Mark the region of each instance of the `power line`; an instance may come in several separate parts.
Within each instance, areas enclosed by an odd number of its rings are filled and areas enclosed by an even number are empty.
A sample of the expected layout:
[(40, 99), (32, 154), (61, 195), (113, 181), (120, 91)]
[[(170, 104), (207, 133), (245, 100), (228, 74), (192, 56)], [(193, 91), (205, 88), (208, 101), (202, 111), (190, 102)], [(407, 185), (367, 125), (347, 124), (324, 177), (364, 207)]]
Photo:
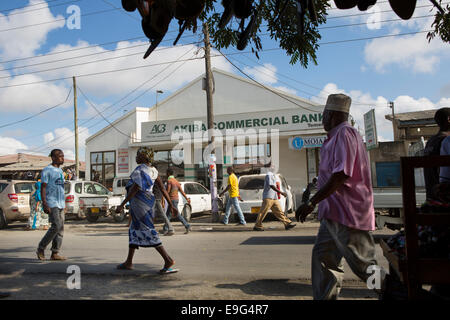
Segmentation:
[[(317, 96), (317, 94), (314, 94), (304, 90), (294, 87), (290, 84), (286, 82), (282, 81), (268, 73), (260, 71), (259, 69), (255, 69), (256, 72), (262, 73), (271, 77), (281, 83), (286, 85), (291, 88), (301, 92), (303, 92), (307, 94), (311, 97)], [(319, 88), (306, 83), (300, 81), (285, 75), (278, 72), (272, 72), (279, 76), (281, 76), (298, 83), (312, 88), (320, 92), (323, 91), (323, 88)], [(244, 57), (256, 64), (269, 71), (270, 71), (266, 66), (258, 62), (253, 60), (245, 55), (244, 56)], [(352, 104), (356, 105), (373, 106), (373, 105), (365, 103), (360, 103), (360, 102), (356, 100), (352, 100)], [(234, 60), (248, 67), (252, 67), (235, 58), (232, 60)], [(325, 93), (330, 94), (332, 93), (325, 91), (324, 90)]]
[[(380, 13), (393, 12), (393, 10), (391, 9), (389, 10), (383, 10), (376, 12), (367, 12), (367, 11), (362, 13), (347, 15), (337, 16), (331, 17), (327, 17), (327, 21), (331, 19), (335, 19), (351, 17), (359, 16), (372, 15), (375, 13)], [(416, 6), (415, 9), (418, 9), (428, 7), (434, 7), (433, 3), (428, 5)], [(446, 4), (450, 3), (450, 2), (444, 2), (440, 4)], [(414, 18), (413, 16), (412, 18)]]
[[(132, 100), (123, 105), (119, 106), (116, 111), (107, 116), (110, 117), (117, 113), (121, 109), (134, 102), (163, 81), (165, 80), (181, 67), (186, 64), (187, 61), (185, 61), (176, 68), (164, 78), (159, 81), (136, 97)], [(168, 66), (159, 72), (151, 78), (147, 80), (115, 103), (112, 104), (101, 111), (103, 113), (129, 96), (147, 83), (155, 78), (162, 73), (167, 70), (170, 66)], [(56, 141), (49, 141), (49, 142), (37, 147), (31, 150), (34, 152), (39, 152), (46, 149), (50, 144), (54, 144)], [(101, 120), (86, 128), (78, 132), (81, 133), (94, 127), (103, 121), (102, 118)], [(193, 50), (192, 48), (187, 51), (182, 55), (174, 63), (182, 61), (181, 58)], [(67, 137), (63, 136), (56, 139), (66, 138), (58, 142), (59, 143), (65, 141), (74, 136), (73, 134)], [(86, 124), (98, 116), (95, 115), (84, 122), (79, 124), (81, 125)], [(89, 103), (91, 102), (87, 100)]]
[[(48, 0), (46, 1), (45, 1), (33, 4), (28, 5), (27, 7), (30, 7), (40, 5), (47, 4), (53, 2), (58, 1), (60, 0)], [(23, 7), (15, 7), (17, 8), (5, 9), (1, 11), (0, 12), (1, 13), (5, 12), (6, 11), (10, 11), (25, 8)]]
[[(426, 31), (421, 31), (405, 33), (386, 35), (377, 36), (362, 38), (350, 39), (319, 43), (319, 45), (324, 45), (353, 42), (383, 38), (394, 37), (424, 33), (432, 31), (431, 29)], [(167, 64), (172, 62), (166, 62), (162, 63), (143, 66), (124, 68), (106, 71), (87, 74), (77, 75), (77, 77), (86, 77), (104, 74), (132, 70), (149, 67)], [(5, 88), (23, 86), (36, 84), (48, 82), (60, 81), (64, 80), (71, 79), (71, 77), (64, 77), (62, 78), (51, 79), (19, 84), (12, 85), (0, 86), (0, 89)], [(281, 48), (273, 48), (271, 49), (261, 50), (258, 52), (263, 52), (285, 50)], [(194, 58), (190, 60), (197, 60), (200, 58)], [(214, 55), (211, 57), (216, 57), (221, 55)], [(244, 53), (251, 53), (250, 52), (241, 52)]]
[[(131, 41), (143, 39), (148, 39), (144, 36), (140, 36), (142, 37), (137, 37), (108, 42), (92, 45), (86, 46), (84, 47), (71, 49), (54, 52), (42, 55), (32, 56), (3, 61), (0, 62), (4, 64), (18, 61), (31, 59), (45, 57), (50, 55), (54, 55), (69, 52), (82, 50), (95, 47), (105, 46), (113, 44), (116, 44), (120, 42)], [(178, 33), (178, 30), (171, 30), (165, 34)], [(327, 28), (338, 28), (344, 25), (338, 25), (336, 26), (325, 27)], [(392, 19), (392, 21), (404, 21), (401, 19)], [(337, 18), (339, 17), (331, 17), (327, 19)], [(417, 18), (418, 17), (413, 17), (409, 20)], [(369, 13), (364, 13), (361, 15), (366, 15)], [(113, 4), (113, 8), (117, 8)], [(108, 1), (107, 3), (111, 5)], [(101, 0), (105, 2), (105, 0)], [(77, 1), (83, 1), (79, 0)], [(263, 35), (269, 35), (268, 34)]]
[[(86, 77), (111, 73), (118, 72), (133, 70), (145, 68), (159, 66), (173, 63), (174, 62), (179, 62), (177, 61), (167, 61), (169, 62), (157, 63), (143, 66), (139, 66), (119, 69), (105, 71), (86, 74), (77, 75), (76, 78)], [(26, 83), (24, 84), (11, 85), (5, 86), (0, 86), (0, 89), (5, 88), (16, 87), (20, 86), (36, 84), (48, 82), (60, 81), (70, 79), (73, 77), (62, 77), (64, 78), (60, 78), (48, 80), (44, 80)], [(190, 61), (202, 59), (203, 58), (190, 58), (188, 59), (183, 60), (185, 61)]]
[(114, 8), (122, 10), (120, 12), (127, 15), (128, 17), (132, 18), (132, 19), (140, 22), (140, 19), (137, 18), (131, 15), (126, 11), (121, 8), (119, 8), (109, 2), (105, 0), (101, 0)]
[[(136, 53), (135, 53), (124, 55), (114, 57), (104, 58), (103, 58), (99, 60), (95, 60), (86, 62), (82, 62), (70, 65), (58, 67), (42, 70), (32, 71), (25, 73), (19, 74), (15, 74), (14, 77), (22, 76), (27, 75), (39, 73), (52, 71), (79, 66), (81, 66), (94, 63), (101, 62), (123, 58), (129, 57), (131, 56), (142, 55), (141, 51)], [(195, 43), (190, 43), (181, 45), (178, 47), (189, 45), (193, 45), (199, 43), (197, 42), (193, 42)], [(171, 47), (166, 47), (156, 51), (161, 51), (173, 48)], [(10, 78), (11, 77), (9, 74), (8, 76), (4, 76), (0, 77), (0, 79)], [(143, 45), (148, 46), (148, 44), (141, 44), (133, 47), (145, 46)], [(2, 71), (10, 70), (14, 70), (17, 68), (9, 68), (11, 69), (6, 69)], [(27, 67), (29, 66), (23, 66), (19, 68)], [(66, 59), (61, 59), (64, 60), (68, 60)], [(101, 52), (104, 53), (106, 52)], [(95, 53), (98, 54), (100, 53)]]
[(67, 102), (68, 99), (72, 90), (72, 88), (70, 88), (69, 92), (65, 100), (65, 101), (62, 102), (56, 105), (45, 109), (35, 114), (25, 118), (24, 119), (9, 123), (2, 125), (0, 125), (0, 129), (10, 126), (18, 124), (26, 121), (36, 117), (42, 114), (58, 107), (62, 105)]
[[(66, 21), (65, 17), (60, 19), (56, 19), (52, 21), (48, 21), (35, 24), (27, 25), (23, 26), (0, 30), (0, 32), (3, 32), (16, 30), (25, 28), (34, 27), (42, 25), (54, 23), (62, 21)], [(106, 13), (107, 12), (115, 11), (118, 9), (105, 9), (107, 10), (103, 10), (79, 15), (86, 17), (86, 16), (90, 16), (98, 14)]]
[(299, 104), (294, 101), (291, 100), (285, 96), (279, 93), (267, 86), (254, 79), (245, 72), (239, 67), (235, 64), (224, 54), (221, 51), (216, 48), (221, 55), (233, 66), (240, 72), (252, 81), (254, 82), (265, 89), (284, 99), (301, 108), (312, 112), (317, 112), (317, 110), (313, 110)]
[[(368, 23), (366, 22), (362, 22), (364, 23), (359, 23), (343, 25), (330, 26), (326, 26), (318, 28), (318, 29), (322, 30), (327, 29), (339, 28), (344, 27), (356, 26), (363, 25), (367, 25)], [(393, 22), (403, 20), (401, 19), (395, 18), (397, 19), (392, 19), (380, 21), (377, 21), (377, 23)], [(435, 15), (425, 15), (427, 16), (422, 16), (414, 17), (414, 19), (425, 18), (429, 17), (433, 17)], [(413, 19), (412, 17), (411, 19)]]
[(78, 51), (95, 47), (102, 46), (106, 46), (112, 44), (116, 44), (120, 42), (127, 42), (142, 39), (146, 39), (146, 37), (144, 36), (139, 36), (141, 37), (137, 37), (120, 40), (107, 42), (104, 43), (91, 45), (83, 47), (64, 50), (56, 52), (52, 52), (47, 54), (34, 56), (27, 57), (4, 61), (0, 61), (0, 63), (4, 64), (18, 61), (32, 59), (50, 56), (69, 52)]
[[(24, 14), (26, 13), (38, 11), (46, 9), (60, 6), (65, 5), (72, 3), (83, 1), (84, 0), (73, 0), (68, 2), (67, 2), (50, 6), (46, 6), (41, 8), (34, 9), (21, 12), (19, 12), (7, 14), (7, 17), (10, 17), (15, 15)], [(1, 18), (6, 18), (6, 14), (4, 17), (0, 17)], [(24, 6), (23, 8), (25, 8)]]

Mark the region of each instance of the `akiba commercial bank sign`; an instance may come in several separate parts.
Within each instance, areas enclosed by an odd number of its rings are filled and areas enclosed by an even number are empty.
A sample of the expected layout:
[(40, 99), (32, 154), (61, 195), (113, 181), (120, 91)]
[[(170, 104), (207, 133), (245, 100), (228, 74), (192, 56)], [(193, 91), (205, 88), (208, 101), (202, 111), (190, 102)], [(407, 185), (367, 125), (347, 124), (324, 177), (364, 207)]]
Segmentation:
[[(322, 129), (322, 108), (317, 108), (318, 112), (302, 113), (300, 108), (297, 110), (290, 109), (277, 111), (250, 113), (231, 115), (220, 115), (215, 117), (214, 128), (221, 131), (223, 135), (228, 134), (232, 134), (233, 130), (243, 130), (254, 129), (257, 131), (261, 129), (277, 129), (281, 132), (317, 129)], [(146, 141), (171, 141), (172, 134), (187, 133), (192, 134), (201, 131), (207, 131), (207, 119), (206, 118), (196, 118), (149, 122), (142, 123), (141, 127), (142, 131), (142, 139)]]

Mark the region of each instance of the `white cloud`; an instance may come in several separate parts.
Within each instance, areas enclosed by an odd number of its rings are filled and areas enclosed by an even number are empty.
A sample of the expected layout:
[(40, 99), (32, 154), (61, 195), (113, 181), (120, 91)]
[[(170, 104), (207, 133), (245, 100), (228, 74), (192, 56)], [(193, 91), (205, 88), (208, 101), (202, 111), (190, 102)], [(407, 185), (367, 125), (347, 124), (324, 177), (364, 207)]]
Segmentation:
[(252, 68), (248, 67), (244, 67), (244, 72), (248, 74), (257, 81), (262, 83), (265, 84), (274, 84), (278, 82), (276, 74), (277, 68), (271, 64), (267, 63), (262, 66), (256, 66)]
[(29, 148), (26, 145), (19, 141), (15, 139), (8, 137), (4, 137), (0, 136), (0, 155), (16, 154), (16, 153), (25, 151)]
[[(66, 159), (75, 159), (75, 144), (74, 131), (68, 128), (64, 127), (62, 128), (58, 128), (44, 135), (44, 143), (47, 144), (47, 153), (56, 148), (63, 150)], [(81, 161), (84, 157), (84, 150), (83, 146), (85, 145), (85, 141), (90, 135), (88, 128), (83, 127), (78, 127), (79, 136), (78, 134), (79, 155)]]
[[(0, 14), (0, 30), (7, 30), (0, 33), (0, 49), (2, 60), (15, 59), (23, 57), (28, 57), (34, 55), (35, 51), (41, 47), (45, 43), (48, 33), (53, 30), (64, 27), (65, 23), (64, 17), (60, 15), (54, 16), (50, 11), (46, 2), (39, 0), (30, 0), (28, 5), (23, 8), (11, 11), (6, 15)], [(39, 24), (35, 26), (20, 28), (20, 27)], [(35, 4), (43, 4), (37, 8)], [(32, 10), (32, 12), (25, 13), (23, 12)], [(44, 8), (40, 10), (34, 10), (38, 8)], [(43, 24), (43, 22), (53, 22)]]
[(61, 84), (59, 85), (52, 83), (39, 83), (24, 87), (22, 86), (13, 86), (19, 84), (42, 81), (42, 78), (38, 77), (35, 75), (25, 75), (7, 79), (0, 79), (0, 84), (3, 86), (10, 86), (0, 90), (0, 112), (25, 112), (34, 113), (56, 105), (62, 103), (61, 107), (69, 107), (73, 102), (69, 99), (65, 102), (70, 89)]
[(297, 91), (293, 89), (283, 86), (276, 86), (278, 87), (274, 87), (277, 89), (293, 95), (297, 95)]
[[(379, 141), (393, 141), (393, 133), (392, 122), (386, 119), (385, 116), (392, 114), (392, 109), (388, 106), (389, 100), (382, 96), (374, 97), (369, 93), (365, 93), (357, 90), (346, 91), (339, 88), (335, 83), (328, 83), (316, 97), (311, 98), (311, 100), (320, 104), (324, 105), (329, 94), (334, 93), (343, 93), (349, 95), (352, 99), (352, 103), (350, 113), (356, 122), (355, 127), (359, 128), (362, 133), (364, 133), (364, 124), (363, 115), (372, 109), (375, 109), (375, 114), (377, 130)], [(438, 102), (433, 102), (428, 99), (423, 97), (418, 99), (405, 95), (396, 97), (393, 101), (395, 113), (401, 113), (425, 110), (436, 109), (450, 106), (450, 98), (441, 98)]]
[[(203, 51), (193, 45), (163, 47), (161, 44), (145, 61), (142, 57), (148, 46), (148, 42), (141, 41), (131, 42), (119, 42), (114, 50), (108, 50), (99, 46), (73, 51), (75, 49), (86, 47), (92, 45), (84, 41), (79, 41), (76, 46), (61, 44), (52, 49), (49, 53), (67, 51), (57, 55), (57, 59), (62, 61), (49, 63), (44, 69), (55, 69), (38, 75), (48, 79), (63, 78), (70, 78), (74, 75), (79, 75), (76, 82), (86, 94), (94, 94), (98, 97), (109, 97), (113, 95), (122, 95), (138, 88), (137, 94), (151, 88), (166, 91), (173, 91), (204, 73)], [(222, 56), (212, 57), (212, 67), (232, 72), (230, 64)], [(40, 62), (48, 62), (55, 61), (55, 55), (43, 56)], [(38, 71), (43, 69), (42, 65), (35, 67), (28, 67), (26, 71)], [(213, 56), (219, 54), (215, 50), (211, 50)], [(107, 72), (115, 70), (124, 70), (119, 72)], [(69, 59), (80, 56), (86, 56), (74, 59)], [(91, 75), (86, 78), (81, 75)], [(67, 83), (72, 83), (71, 78)], [(195, 60), (183, 61), (195, 58)], [(179, 60), (180, 62), (172, 63)]]
[(405, 69), (410, 69), (416, 73), (431, 73), (436, 70), (442, 58), (449, 58), (450, 54), (448, 48), (448, 44), (444, 44), (441, 40), (435, 39), (429, 43), (426, 38), (424, 33), (419, 34), (404, 36), (387, 39), (384, 38), (374, 39), (367, 44), (364, 49), (365, 61), (368, 65), (374, 67), (377, 72), (382, 73), (392, 66), (397, 65)]

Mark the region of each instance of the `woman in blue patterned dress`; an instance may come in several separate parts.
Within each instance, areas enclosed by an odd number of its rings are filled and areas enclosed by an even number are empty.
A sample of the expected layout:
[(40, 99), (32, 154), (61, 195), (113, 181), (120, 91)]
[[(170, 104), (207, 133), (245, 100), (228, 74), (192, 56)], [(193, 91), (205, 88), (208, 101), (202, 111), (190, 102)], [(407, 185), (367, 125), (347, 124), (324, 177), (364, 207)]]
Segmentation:
[[(137, 153), (136, 160), (138, 167), (132, 172), (129, 183), (127, 185), (127, 195), (123, 202), (116, 210), (119, 214), (123, 209), (124, 205), (129, 201), (131, 221), (129, 231), (129, 250), (127, 260), (116, 267), (119, 269), (131, 270), (133, 257), (136, 249), (140, 247), (154, 247), (160, 254), (164, 260), (164, 266), (159, 273), (168, 273), (177, 272), (177, 269), (172, 268), (175, 262), (168, 254), (162, 245), (161, 241), (153, 223), (154, 214), (153, 209), (155, 198), (152, 190), (155, 183), (159, 185), (160, 189), (165, 190), (163, 186), (157, 170), (150, 165), (153, 160), (153, 152), (149, 149), (145, 147), (140, 147)], [(169, 195), (164, 190), (163, 193), (164, 197), (169, 200)], [(174, 212), (176, 209), (171, 204), (170, 209)]]

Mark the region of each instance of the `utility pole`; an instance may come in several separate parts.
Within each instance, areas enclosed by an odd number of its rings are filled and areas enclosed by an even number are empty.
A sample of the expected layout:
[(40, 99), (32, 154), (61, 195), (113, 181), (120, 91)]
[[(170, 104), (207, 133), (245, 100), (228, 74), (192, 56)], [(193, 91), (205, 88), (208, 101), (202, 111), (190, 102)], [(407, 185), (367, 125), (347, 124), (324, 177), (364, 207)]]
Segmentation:
[[(213, 96), (213, 81), (211, 71), (210, 44), (208, 24), (204, 22), (203, 27), (204, 36), (205, 52), (205, 71), (206, 83), (205, 87), (207, 100), (207, 112), (208, 144), (211, 147), (214, 143), (214, 137), (213, 133), (214, 125)], [(209, 162), (210, 192), (211, 191), (212, 222), (219, 222), (219, 217), (217, 201), (217, 182), (216, 159), (214, 153), (214, 147), (211, 151)]]
[(391, 101), (390, 103), (389, 101), (389, 106), (392, 110), (392, 118), (393, 132), (393, 136), (395, 142), (397, 138), (397, 132), (395, 120), (394, 104), (395, 103)]
[(78, 133), (77, 114), (77, 100), (76, 83), (76, 79), (74, 75), (73, 79), (74, 97), (74, 121), (75, 141), (75, 170), (76, 178), (79, 179), (79, 167), (78, 148)]

